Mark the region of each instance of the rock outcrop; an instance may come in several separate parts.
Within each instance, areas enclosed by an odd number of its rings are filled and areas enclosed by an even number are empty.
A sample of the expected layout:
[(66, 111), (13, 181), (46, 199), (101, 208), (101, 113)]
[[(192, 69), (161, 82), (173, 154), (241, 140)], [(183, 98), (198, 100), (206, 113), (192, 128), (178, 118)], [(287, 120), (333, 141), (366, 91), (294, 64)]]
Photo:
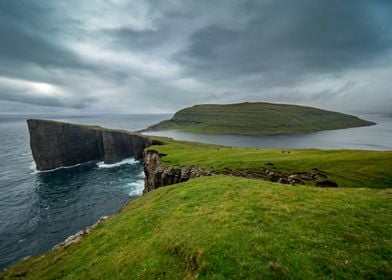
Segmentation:
[(69, 166), (90, 161), (98, 160), (102, 160), (106, 163), (113, 163), (129, 157), (133, 157), (138, 160), (143, 159), (143, 153), (145, 148), (154, 144), (161, 144), (160, 142), (138, 134), (120, 130), (105, 129), (98, 126), (92, 126), (64, 123), (55, 121), (31, 119), (27, 121), (30, 135), (30, 145), (37, 169), (41, 171), (53, 169), (64, 166)]
[(210, 176), (211, 172), (208, 170), (194, 166), (176, 167), (167, 167), (161, 160), (161, 154), (154, 150), (146, 150), (144, 153), (144, 165), (145, 181), (144, 194), (152, 190), (157, 188), (174, 184), (186, 181), (192, 178), (203, 176)]

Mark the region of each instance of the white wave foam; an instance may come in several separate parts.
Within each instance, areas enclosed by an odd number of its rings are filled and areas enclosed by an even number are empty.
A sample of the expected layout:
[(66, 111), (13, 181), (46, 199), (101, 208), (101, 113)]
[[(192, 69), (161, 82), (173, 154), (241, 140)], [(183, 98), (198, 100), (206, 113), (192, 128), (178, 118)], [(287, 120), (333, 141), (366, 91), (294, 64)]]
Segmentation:
[(120, 166), (126, 164), (130, 164), (132, 165), (138, 163), (138, 161), (133, 158), (128, 158), (119, 162), (111, 164), (106, 164), (102, 161), (97, 163), (97, 166), (100, 168), (111, 168)]
[(145, 174), (143, 169), (137, 176), (139, 178), (143, 178), (144, 179), (145, 178)]
[[(34, 169), (32, 173), (30, 174), (45, 173), (50, 172), (62, 169), (68, 169), (76, 167), (81, 165), (81, 163), (69, 166), (61, 166), (53, 169), (40, 171), (36, 170), (36, 164), (34, 163), (32, 164), (31, 164), (30, 168)], [(85, 163), (89, 163), (91, 162), (87, 162)]]
[(133, 190), (129, 192), (129, 196), (133, 197), (136, 196), (141, 196), (143, 194), (144, 186), (144, 180), (138, 180), (135, 182), (130, 183), (126, 186), (133, 187), (135, 188)]
[(35, 174), (39, 172), (36, 168), (36, 164), (33, 160), (29, 166), (29, 168), (32, 172), (29, 174)]
[[(111, 168), (120, 166), (126, 164), (130, 164), (132, 165), (138, 163), (134, 158), (128, 158), (113, 164), (106, 164), (102, 161), (96, 163), (99, 168)], [(70, 166), (63, 166), (49, 170), (39, 171), (36, 169), (36, 165), (34, 161), (30, 164), (29, 168), (33, 171), (30, 174), (44, 173), (49, 172), (55, 171), (61, 169), (68, 169), (76, 167), (81, 165), (82, 164), (88, 164), (92, 162), (93, 161), (84, 162), (86, 163), (81, 163)], [(142, 177), (142, 175), (138, 175), (138, 177), (144, 178), (144, 172)]]

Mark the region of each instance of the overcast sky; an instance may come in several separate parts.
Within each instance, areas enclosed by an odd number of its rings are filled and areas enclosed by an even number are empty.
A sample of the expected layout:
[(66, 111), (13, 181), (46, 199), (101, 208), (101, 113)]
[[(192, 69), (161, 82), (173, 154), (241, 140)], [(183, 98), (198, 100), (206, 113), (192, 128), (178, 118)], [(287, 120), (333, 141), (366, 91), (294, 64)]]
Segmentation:
[(77, 0), (58, 1), (48, 0), (0, 0), (0, 113), (155, 113), (172, 112), (187, 106), (203, 103), (230, 103), (248, 101), (261, 101), (302, 104), (346, 112), (371, 112), (392, 111), (392, 0), (240, 0), (236, 1), (224, 0), (165, 1), (109, 0), (105, 1)]

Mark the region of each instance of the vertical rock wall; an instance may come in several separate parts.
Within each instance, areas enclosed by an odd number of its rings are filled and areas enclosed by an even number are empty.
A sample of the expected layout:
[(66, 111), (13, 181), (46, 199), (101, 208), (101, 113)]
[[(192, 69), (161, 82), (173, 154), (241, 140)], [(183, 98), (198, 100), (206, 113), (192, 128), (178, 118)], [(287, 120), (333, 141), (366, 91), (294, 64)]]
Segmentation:
[(106, 129), (95, 126), (89, 126), (42, 120), (34, 120), (32, 119), (27, 121), (30, 135), (30, 144), (33, 156), (38, 170), (49, 170), (64, 166), (71, 166), (77, 164), (95, 160), (103, 160), (107, 163), (114, 163), (119, 161), (128, 157), (133, 157), (139, 160), (144, 159), (145, 185), (144, 193), (160, 187), (174, 184), (186, 181), (192, 178), (211, 175), (209, 171), (194, 166), (178, 167), (167, 167), (161, 160), (161, 156), (157, 151), (144, 149), (150, 146), (163, 143), (141, 135), (119, 130)]
[(144, 153), (144, 164), (145, 182), (144, 193), (151, 191), (160, 187), (166, 186), (186, 181), (192, 178), (203, 176), (207, 176), (211, 175), (211, 172), (205, 169), (193, 166), (177, 167), (167, 167), (161, 160), (161, 155), (157, 151), (153, 150), (146, 150)]
[(107, 129), (95, 126), (89, 126), (42, 120), (35, 120), (31, 119), (27, 121), (30, 135), (30, 144), (33, 156), (38, 170), (48, 170), (64, 166), (69, 166), (95, 160), (103, 160), (107, 163), (113, 163), (128, 157), (134, 157), (139, 160), (143, 158), (143, 152), (145, 148), (153, 144), (159, 144), (161, 143), (150, 138), (124, 131)]

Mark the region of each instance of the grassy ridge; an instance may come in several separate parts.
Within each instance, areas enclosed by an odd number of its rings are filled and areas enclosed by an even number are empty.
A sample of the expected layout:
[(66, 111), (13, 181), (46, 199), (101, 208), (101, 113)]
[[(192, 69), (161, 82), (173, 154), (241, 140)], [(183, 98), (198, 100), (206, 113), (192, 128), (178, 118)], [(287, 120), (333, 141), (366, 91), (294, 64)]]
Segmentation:
[(131, 203), (119, 214), (102, 223), (80, 243), (26, 260), (12, 267), (0, 276), (5, 279), (23, 278), (32, 279), (235, 279), (388, 279), (392, 273), (392, 233), (391, 229), (392, 197), (391, 190), (349, 189), (321, 189), (310, 187), (299, 188), (260, 181), (222, 176), (201, 178), (156, 190)]
[[(211, 170), (238, 169), (242, 169), (259, 170), (263, 168), (275, 169), (284, 173), (295, 172), (313, 172), (315, 168), (324, 172), (341, 187), (392, 188), (392, 151), (372, 151), (350, 150), (320, 150), (314, 149), (290, 150), (290, 154), (286, 149), (283, 154), (281, 149), (269, 149), (263, 150), (259, 149), (239, 148), (235, 148), (195, 143), (177, 141), (173, 141), (166, 139), (161, 139), (167, 145), (153, 146), (149, 148), (156, 150), (165, 155), (161, 159), (169, 165), (178, 166), (194, 165), (207, 168)], [(272, 162), (273, 167), (269, 166)]]
[(218, 134), (264, 135), (304, 133), (318, 131), (371, 125), (375, 124), (350, 115), (308, 107), (294, 105), (263, 103), (239, 103), (241, 104), (217, 105), (198, 105), (181, 110), (176, 113), (171, 120), (164, 121), (156, 125), (150, 127), (146, 130), (159, 130), (176, 129), (195, 133)]

